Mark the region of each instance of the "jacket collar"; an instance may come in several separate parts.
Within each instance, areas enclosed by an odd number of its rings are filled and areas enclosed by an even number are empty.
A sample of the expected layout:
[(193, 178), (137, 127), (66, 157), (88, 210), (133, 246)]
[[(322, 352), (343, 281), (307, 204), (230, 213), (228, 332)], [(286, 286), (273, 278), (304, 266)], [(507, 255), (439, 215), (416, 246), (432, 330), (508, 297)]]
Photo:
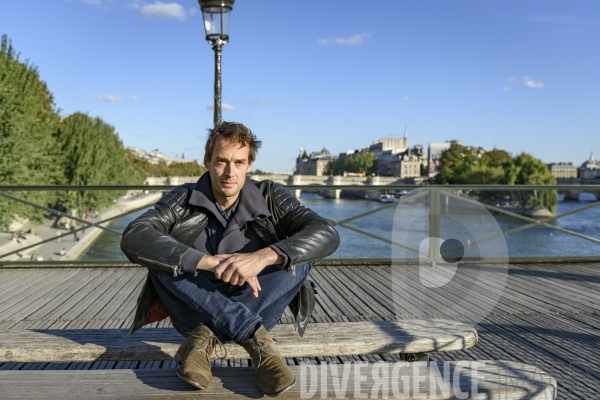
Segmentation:
[[(238, 204), (233, 217), (241, 228), (245, 223), (260, 217), (267, 217), (271, 216), (264, 198), (261, 192), (252, 180), (247, 177), (241, 190)], [(189, 204), (203, 208), (210, 212), (225, 228), (228, 223), (218, 210), (215, 204), (215, 199), (212, 192), (209, 172), (207, 170), (200, 178), (196, 184), (190, 197)]]

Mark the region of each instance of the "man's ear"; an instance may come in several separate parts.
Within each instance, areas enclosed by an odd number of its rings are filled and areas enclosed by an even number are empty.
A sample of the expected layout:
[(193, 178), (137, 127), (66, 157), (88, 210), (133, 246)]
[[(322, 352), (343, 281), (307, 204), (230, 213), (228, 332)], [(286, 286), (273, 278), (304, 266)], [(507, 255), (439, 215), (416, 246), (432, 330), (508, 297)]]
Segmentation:
[(207, 158), (205, 155), (203, 163), (205, 168), (206, 168), (207, 170), (211, 168), (209, 168), (209, 163)]
[(251, 171), (253, 164), (253, 163), (251, 160), (248, 164), (248, 168), (246, 173), (249, 173)]

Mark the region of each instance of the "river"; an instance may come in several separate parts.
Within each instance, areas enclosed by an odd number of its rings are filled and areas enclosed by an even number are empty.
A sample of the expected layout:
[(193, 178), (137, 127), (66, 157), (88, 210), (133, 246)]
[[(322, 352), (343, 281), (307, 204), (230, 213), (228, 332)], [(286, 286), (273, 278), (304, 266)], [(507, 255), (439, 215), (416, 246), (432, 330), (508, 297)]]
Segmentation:
[[(556, 230), (544, 227), (537, 227), (506, 236), (506, 243), (509, 256), (600, 256), (600, 245)], [(334, 199), (326, 199), (315, 194), (303, 192), (300, 199), (303, 204), (328, 219), (339, 221), (383, 206), (382, 203), (366, 200)], [(391, 245), (345, 228), (338, 227), (341, 239), (341, 244), (337, 251), (330, 256), (336, 258), (390, 258), (392, 253)], [(600, 240), (600, 206), (559, 219), (553, 225), (595, 238)], [(347, 223), (353, 227), (365, 231), (371, 234), (391, 240), (395, 213), (395, 206)], [(81, 256), (79, 260), (96, 260), (100, 259), (119, 260), (126, 260), (119, 248), (120, 236), (104, 231), (98, 238)], [(579, 201), (563, 201), (560, 195), (557, 215), (591, 204), (597, 200), (591, 193), (582, 193)], [(526, 224), (526, 222), (507, 216), (495, 215), (497, 223), (504, 232)], [(120, 231), (143, 212), (138, 212), (113, 221), (111, 227)]]

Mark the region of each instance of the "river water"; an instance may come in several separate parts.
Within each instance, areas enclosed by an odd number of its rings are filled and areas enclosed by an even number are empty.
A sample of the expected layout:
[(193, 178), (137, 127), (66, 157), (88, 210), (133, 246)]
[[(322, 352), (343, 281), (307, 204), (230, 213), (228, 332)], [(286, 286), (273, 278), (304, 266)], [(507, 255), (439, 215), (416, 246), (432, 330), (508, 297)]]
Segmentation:
[[(600, 256), (600, 245), (547, 227), (537, 227), (506, 236), (506, 245), (509, 256)], [(382, 207), (384, 204), (368, 200), (334, 199), (326, 199), (315, 194), (303, 192), (300, 199), (303, 204), (328, 219), (339, 221)], [(338, 226), (341, 239), (341, 244), (337, 251), (330, 256), (336, 258), (391, 258), (392, 248), (390, 244)], [(392, 231), (411, 229), (397, 220), (395, 225), (393, 219), (398, 217), (394, 206), (350, 222), (349, 226), (389, 240), (393, 239)], [(600, 205), (560, 219), (554, 222), (555, 226), (595, 238), (600, 240)], [(84, 260), (126, 260), (119, 247), (120, 236), (104, 231), (79, 259)], [(579, 201), (564, 202), (560, 195), (557, 215), (597, 202), (591, 193), (582, 193)], [(497, 214), (493, 216), (503, 232), (525, 225), (527, 222), (507, 216)], [(116, 220), (110, 226), (121, 231), (142, 212), (137, 212)], [(467, 224), (467, 230), (474, 229), (471, 225)], [(426, 209), (414, 211), (426, 213)]]

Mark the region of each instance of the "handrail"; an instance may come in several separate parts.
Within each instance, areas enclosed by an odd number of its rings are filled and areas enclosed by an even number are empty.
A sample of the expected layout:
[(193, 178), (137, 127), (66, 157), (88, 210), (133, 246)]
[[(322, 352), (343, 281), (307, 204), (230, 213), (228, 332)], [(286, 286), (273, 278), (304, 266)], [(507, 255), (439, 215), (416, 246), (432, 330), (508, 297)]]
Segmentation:
[[(456, 190), (510, 190), (543, 190), (581, 190), (600, 191), (600, 181), (597, 185), (568, 185), (562, 184), (558, 185), (444, 185), (440, 184), (432, 185), (425, 185), (409, 184), (399, 185), (395, 184), (389, 185), (326, 185), (322, 184), (304, 185), (294, 185), (282, 184), (283, 187), (289, 190), (313, 190), (321, 188), (331, 188), (345, 190), (398, 190), (432, 188), (435, 187)], [(175, 188), (180, 185), (0, 185), (0, 191), (57, 191), (82, 190), (108, 190), (112, 191), (119, 190), (170, 190)]]
[[(374, 191), (403, 190), (419, 189), (428, 191), (433, 196), (430, 202), (430, 237), (436, 238), (436, 232), (439, 232), (439, 197), (442, 192), (446, 195), (453, 195), (443, 189), (455, 191), (493, 191), (552, 190), (559, 191), (570, 190), (600, 192), (600, 185), (395, 185), (329, 185), (316, 184), (312, 185), (281, 185), (290, 190), (341, 190)], [(89, 228), (98, 228), (119, 236), (121, 232), (103, 225), (113, 220), (148, 207), (146, 205), (96, 222), (89, 222), (82, 219), (6, 193), (10, 191), (23, 191), (114, 190), (171, 190), (179, 185), (0, 185), (0, 196), (35, 207), (56, 215), (70, 218), (82, 224), (80, 228), (4, 254), (0, 254), (0, 264), (7, 266), (16, 266), (30, 264), (32, 262), (18, 261), (1, 261), (5, 257), (41, 245)], [(595, 243), (600, 245), (600, 239), (555, 226), (549, 223), (564, 217), (578, 213), (600, 205), (600, 201), (548, 218), (538, 220), (487, 204), (476, 202), (491, 211), (505, 214), (529, 223), (501, 234), (506, 236), (539, 226), (551, 229)], [(353, 221), (395, 206), (395, 202), (353, 216), (340, 221), (328, 220), (334, 225), (391, 245), (401, 247), (419, 254), (418, 250), (354, 227), (347, 224)], [(543, 257), (543, 259), (566, 259), (579, 260), (600, 259), (599, 256), (569, 256)], [(127, 260), (95, 260), (90, 264), (99, 265), (120, 265), (127, 264)], [(38, 266), (44, 265), (71, 264), (76, 265), (77, 261), (64, 262), (58, 261), (42, 261), (33, 263)], [(440, 246), (432, 245), (425, 260), (439, 260), (442, 255), (431, 250)], [(355, 258), (335, 259), (326, 259), (345, 262), (377, 260), (382, 259)], [(535, 261), (541, 257), (510, 257), (511, 260), (528, 260)], [(469, 244), (473, 246), (497, 238), (498, 235)], [(461, 200), (474, 202), (469, 198), (460, 196)]]

